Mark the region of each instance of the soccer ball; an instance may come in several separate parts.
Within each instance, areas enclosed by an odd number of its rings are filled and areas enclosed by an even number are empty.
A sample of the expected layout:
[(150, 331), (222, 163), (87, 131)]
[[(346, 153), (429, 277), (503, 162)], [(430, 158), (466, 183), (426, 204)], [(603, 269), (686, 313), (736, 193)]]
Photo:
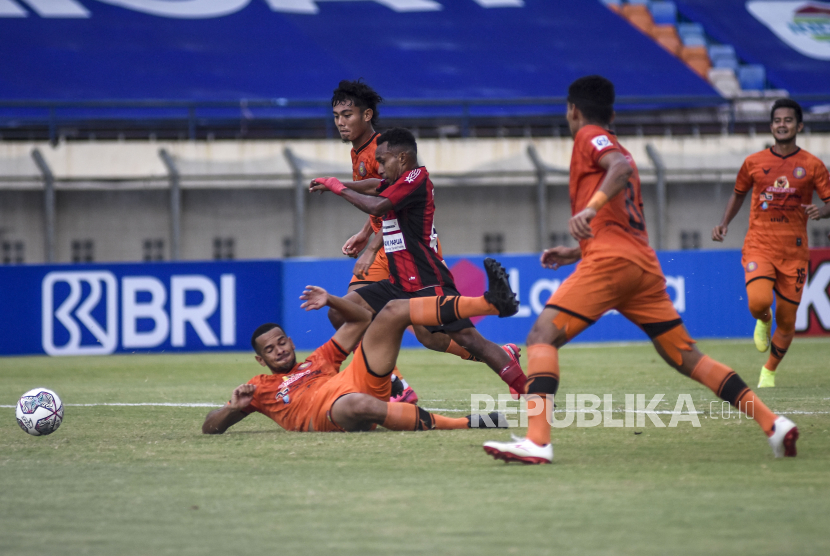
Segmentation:
[(24, 431), (33, 436), (47, 435), (57, 430), (63, 419), (64, 407), (59, 397), (54, 391), (44, 388), (35, 388), (23, 394), (16, 405), (16, 414), (17, 422)]

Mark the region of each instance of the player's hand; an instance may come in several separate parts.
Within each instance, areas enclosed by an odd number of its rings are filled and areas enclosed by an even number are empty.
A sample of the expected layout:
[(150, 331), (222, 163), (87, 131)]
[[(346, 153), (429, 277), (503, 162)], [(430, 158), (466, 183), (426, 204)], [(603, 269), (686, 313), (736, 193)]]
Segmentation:
[(314, 310), (318, 310), (326, 306), (328, 299), (328, 294), (326, 290), (320, 287), (308, 285), (305, 289), (303, 293), (299, 298), (305, 301), (300, 306), (307, 311)]
[(353, 270), (353, 274), (359, 279), (363, 279), (377, 256), (378, 253), (368, 248), (358, 259)]
[(250, 384), (243, 384), (235, 388), (233, 391), (229, 406), (232, 409), (237, 410), (245, 408), (252, 402), (254, 393), (256, 389), (256, 385)]
[(727, 234), (728, 227), (724, 225), (717, 225), (712, 230), (712, 240), (718, 242), (722, 242), (725, 238)]
[(821, 219), (821, 215), (819, 209), (816, 205), (812, 204), (809, 205), (803, 204), (800, 206), (804, 207), (805, 212), (808, 217), (812, 220), (817, 220)]
[(317, 182), (317, 178), (316, 178), (310, 182), (309, 187), (309, 193), (317, 192), (321, 194), (329, 190), (328, 189), (323, 182)]
[(341, 250), (343, 254), (353, 258), (357, 258), (362, 250), (365, 248), (369, 241), (370, 237), (359, 232), (349, 238), (343, 246)]
[(596, 211), (592, 208), (586, 208), (571, 218), (568, 223), (571, 236), (578, 240), (584, 240), (594, 237), (590, 226), (590, 223), (596, 215)]
[[(340, 196), (345, 188), (346, 188), (342, 182), (336, 178), (332, 177), (319, 177), (312, 180), (309, 187), (309, 192), (328, 190)], [(322, 185), (323, 189), (319, 189)]]
[(578, 261), (581, 257), (581, 250), (578, 248), (570, 248), (563, 246), (558, 246), (548, 249), (543, 252), (540, 258), (540, 262), (543, 267), (555, 270), (562, 266), (568, 265)]

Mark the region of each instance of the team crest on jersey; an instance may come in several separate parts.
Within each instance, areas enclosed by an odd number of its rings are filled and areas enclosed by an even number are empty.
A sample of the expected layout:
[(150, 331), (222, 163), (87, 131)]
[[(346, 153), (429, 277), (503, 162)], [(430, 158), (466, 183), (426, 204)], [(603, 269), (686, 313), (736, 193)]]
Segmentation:
[(793, 171), (793, 175), (796, 179), (800, 179), (806, 176), (806, 170), (802, 167), (796, 167)]
[(409, 175), (404, 180), (408, 183), (412, 183), (420, 174), (422, 169), (418, 168), (413, 170), (409, 173)]
[(358, 173), (361, 177), (365, 177), (367, 175), (367, 171), (365, 161), (361, 161), (358, 168)]
[(752, 272), (756, 270), (757, 270), (758, 266), (756, 262), (748, 262), (746, 266), (746, 272)]
[(605, 135), (601, 135), (596, 137), (591, 140), (591, 142), (598, 151), (600, 151), (606, 148), (611, 146), (612, 144), (609, 138)]

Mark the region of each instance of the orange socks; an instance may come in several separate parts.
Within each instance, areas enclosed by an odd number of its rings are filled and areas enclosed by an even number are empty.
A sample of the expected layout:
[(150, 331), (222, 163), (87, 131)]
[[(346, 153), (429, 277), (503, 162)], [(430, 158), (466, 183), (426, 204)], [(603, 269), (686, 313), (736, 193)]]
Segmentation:
[(404, 403), (387, 403), (387, 414), (382, 426), (390, 430), (399, 431), (440, 430), (459, 429), (468, 428), (468, 420), (464, 418), (450, 418), (430, 413), (415, 405)]
[[(548, 344), (534, 344), (527, 347), (528, 361), (528, 376), (526, 390), (526, 397), (528, 405), (528, 429), (527, 438), (536, 444), (542, 446), (550, 443), (550, 413), (553, 409), (553, 400), (559, 386), (559, 374), (558, 349)], [(544, 409), (538, 404), (545, 404)]]
[(776, 328), (771, 340), (770, 351), (770, 355), (765, 366), (769, 371), (775, 371), (786, 353), (794, 337), (795, 331), (795, 324), (798, 305), (786, 301), (777, 296), (775, 320)]
[(691, 378), (706, 386), (722, 399), (728, 402), (738, 409), (757, 421), (768, 437), (772, 432), (774, 422), (777, 417), (747, 386), (743, 380), (730, 368), (704, 355), (692, 371)]
[(479, 297), (449, 296), (442, 296), (438, 297), (410, 298), (410, 318), (412, 323), (427, 326), (436, 326), (475, 316), (498, 315), (498, 310), (485, 300), (483, 296)]

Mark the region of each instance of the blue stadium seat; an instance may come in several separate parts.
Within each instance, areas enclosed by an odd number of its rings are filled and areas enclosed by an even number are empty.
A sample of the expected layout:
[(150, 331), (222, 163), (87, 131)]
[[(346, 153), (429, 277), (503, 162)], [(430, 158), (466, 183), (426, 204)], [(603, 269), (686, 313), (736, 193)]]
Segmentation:
[(705, 35), (704, 30), (702, 25), (698, 23), (681, 23), (677, 25), (678, 34), (682, 37), (681, 38), (685, 35)]
[(601, 3), (607, 6), (609, 6), (609, 5), (618, 7), (622, 4), (621, 0), (600, 0)]
[(764, 65), (746, 65), (738, 67), (738, 79), (743, 90), (764, 90), (766, 83), (766, 75)]
[(648, 7), (650, 6), (651, 2), (651, 0), (628, 0), (627, 4), (636, 5), (644, 5)]
[(651, 4), (651, 12), (656, 24), (675, 24), (677, 19), (677, 8), (675, 3), (671, 1), (656, 1)]
[(723, 68), (730, 69), (737, 72), (740, 65), (737, 58), (731, 57), (720, 56), (715, 58), (711, 58), (713, 68)]
[(705, 36), (701, 34), (688, 34), (684, 35), (680, 35), (681, 40), (684, 46), (707, 46), (707, 42)]
[(737, 72), (739, 64), (734, 47), (731, 45), (710, 45), (708, 51), (713, 67), (718, 68), (726, 68), (731, 69)]

